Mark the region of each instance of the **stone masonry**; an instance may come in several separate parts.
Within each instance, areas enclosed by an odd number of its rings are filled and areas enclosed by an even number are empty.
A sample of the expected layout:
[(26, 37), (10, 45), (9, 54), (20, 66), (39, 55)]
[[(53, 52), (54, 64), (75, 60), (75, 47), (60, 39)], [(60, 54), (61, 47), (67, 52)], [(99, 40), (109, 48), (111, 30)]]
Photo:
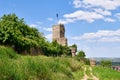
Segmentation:
[(56, 24), (58, 25), (53, 25), (52, 30), (52, 40), (55, 41), (56, 41), (60, 44), (64, 46), (67, 46), (67, 38), (65, 38), (65, 29), (63, 24)]

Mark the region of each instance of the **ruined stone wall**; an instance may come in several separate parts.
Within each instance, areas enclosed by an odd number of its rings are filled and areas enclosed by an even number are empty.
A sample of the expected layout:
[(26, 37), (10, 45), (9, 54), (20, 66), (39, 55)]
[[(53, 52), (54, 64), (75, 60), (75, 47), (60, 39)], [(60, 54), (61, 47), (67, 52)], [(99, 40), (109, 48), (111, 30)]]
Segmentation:
[(90, 60), (90, 65), (92, 66), (96, 66), (96, 61), (94, 60)]
[(57, 25), (53, 25), (52, 30), (52, 40), (54, 41), (55, 40), (60, 44), (64, 46), (67, 45), (67, 38), (65, 38), (65, 29), (63, 24), (59, 24)]
[(76, 52), (77, 52), (75, 47), (70, 47), (72, 55), (72, 57), (76, 56)]

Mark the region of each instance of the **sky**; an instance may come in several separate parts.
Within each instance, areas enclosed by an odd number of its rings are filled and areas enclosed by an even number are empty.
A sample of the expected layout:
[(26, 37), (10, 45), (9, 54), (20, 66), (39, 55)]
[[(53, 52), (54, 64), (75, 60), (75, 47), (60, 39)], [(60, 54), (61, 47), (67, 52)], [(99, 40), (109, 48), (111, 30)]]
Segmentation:
[[(78, 50), (83, 50), (85, 53), (87, 58), (88, 57), (120, 57), (120, 0), (0, 0), (0, 17), (4, 15), (5, 14), (15, 13), (19, 18), (24, 18), (26, 24), (30, 25), (29, 26), (37, 28), (39, 31), (43, 33), (47, 40), (51, 42), (52, 38), (52, 25), (62, 23), (60, 24), (64, 24), (65, 28), (65, 36), (68, 40), (68, 45), (77, 44)], [(58, 19), (56, 18), (56, 14), (58, 14)]]

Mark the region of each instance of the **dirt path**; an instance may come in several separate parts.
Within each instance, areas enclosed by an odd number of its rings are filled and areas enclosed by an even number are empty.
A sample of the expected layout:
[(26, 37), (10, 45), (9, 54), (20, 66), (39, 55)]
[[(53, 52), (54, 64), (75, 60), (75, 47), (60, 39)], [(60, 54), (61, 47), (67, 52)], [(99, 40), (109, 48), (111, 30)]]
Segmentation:
[(93, 80), (99, 80), (94, 74), (93, 76), (92, 70), (91, 66), (90, 68), (89, 66), (90, 73), (92, 77)]
[(86, 71), (86, 66), (84, 69), (84, 76), (82, 80), (86, 80), (89, 79), (89, 76), (87, 76)]
[(84, 69), (84, 76), (82, 80), (90, 80), (88, 79), (93, 80), (99, 80), (99, 78), (97, 78), (94, 74), (93, 76), (92, 69), (90, 66), (89, 69), (88, 69), (90, 73), (89, 77), (86, 73), (86, 66)]

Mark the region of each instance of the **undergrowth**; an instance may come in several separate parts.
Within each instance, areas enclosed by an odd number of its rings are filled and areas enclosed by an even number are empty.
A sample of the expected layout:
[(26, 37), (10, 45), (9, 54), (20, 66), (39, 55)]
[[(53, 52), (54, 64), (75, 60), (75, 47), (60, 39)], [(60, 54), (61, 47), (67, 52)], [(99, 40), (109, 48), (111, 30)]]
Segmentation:
[(23, 56), (17, 55), (17, 53), (13, 52), (15, 51), (10, 48), (7, 48), (3, 46), (0, 46), (0, 80), (77, 80), (83, 77), (83, 71), (82, 73), (83, 69), (82, 70), (81, 66), (80, 62), (77, 61), (71, 58), (55, 57), (38, 56)]

